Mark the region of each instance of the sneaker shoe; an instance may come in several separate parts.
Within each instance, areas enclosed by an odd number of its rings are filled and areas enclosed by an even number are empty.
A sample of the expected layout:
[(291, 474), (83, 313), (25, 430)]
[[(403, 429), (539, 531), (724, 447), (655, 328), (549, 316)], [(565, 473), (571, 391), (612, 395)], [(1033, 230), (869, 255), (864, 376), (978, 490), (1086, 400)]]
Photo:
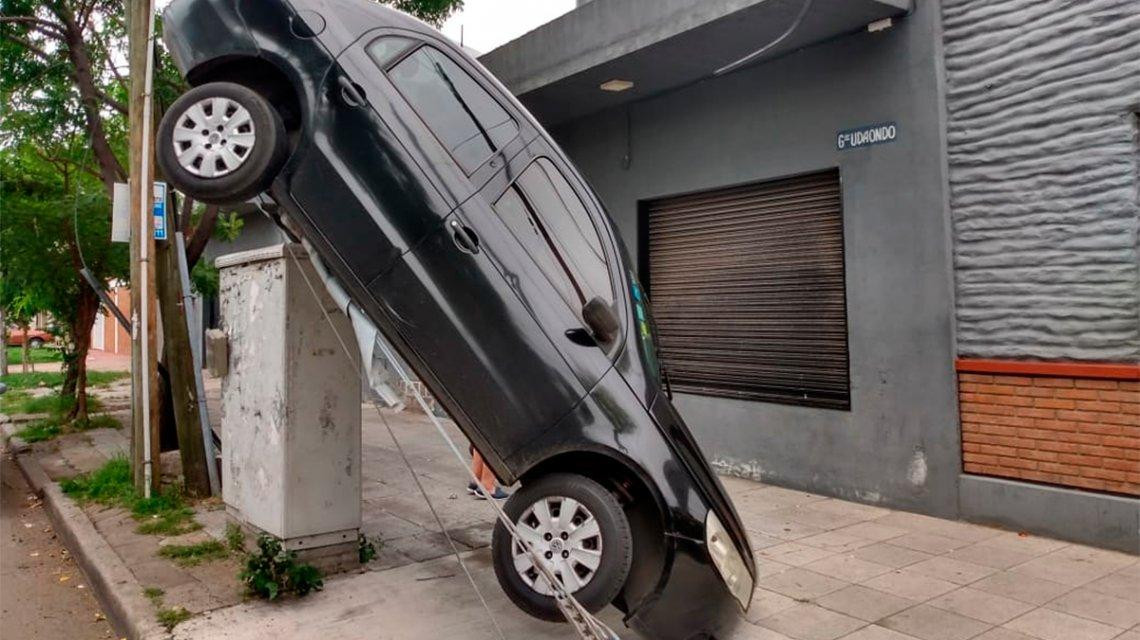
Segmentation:
[(469, 482), (467, 486), (467, 491), (469, 494), (474, 495), (478, 492), (478, 486), (473, 482)]
[[(504, 491), (501, 487), (496, 487), (495, 491), (489, 495), (493, 500), (506, 500), (510, 495)], [(479, 487), (478, 490), (474, 493), (474, 497), (478, 500), (482, 500), (487, 499), (487, 494), (485, 490)]]

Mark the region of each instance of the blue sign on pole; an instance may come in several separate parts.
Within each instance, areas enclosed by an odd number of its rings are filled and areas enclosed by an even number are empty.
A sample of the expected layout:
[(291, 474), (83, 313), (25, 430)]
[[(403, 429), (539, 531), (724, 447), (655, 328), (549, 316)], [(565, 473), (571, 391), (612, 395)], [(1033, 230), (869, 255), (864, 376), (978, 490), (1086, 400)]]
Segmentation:
[(154, 240), (167, 240), (167, 217), (166, 213), (167, 191), (167, 187), (166, 183), (160, 182), (154, 182), (154, 200), (153, 205), (154, 227)]

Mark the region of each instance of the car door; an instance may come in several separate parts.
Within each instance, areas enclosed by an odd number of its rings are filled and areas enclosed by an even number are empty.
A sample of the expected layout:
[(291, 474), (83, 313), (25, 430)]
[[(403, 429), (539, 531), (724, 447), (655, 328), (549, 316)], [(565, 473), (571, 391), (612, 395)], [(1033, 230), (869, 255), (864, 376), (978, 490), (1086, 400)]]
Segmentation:
[(545, 145), (533, 145), (512, 160), (509, 170), (495, 177), (483, 191), (483, 201), (491, 204), (488, 212), (470, 220), (476, 232), (485, 237), (494, 237), (501, 247), (491, 254), (511, 259), (514, 263), (498, 265), (508, 283), (561, 354), (581, 384), (590, 389), (612, 365), (611, 357), (621, 340), (602, 343), (594, 339), (583, 316), (583, 308), (592, 298), (599, 297), (613, 309), (614, 287), (610, 272), (611, 255), (580, 197)]

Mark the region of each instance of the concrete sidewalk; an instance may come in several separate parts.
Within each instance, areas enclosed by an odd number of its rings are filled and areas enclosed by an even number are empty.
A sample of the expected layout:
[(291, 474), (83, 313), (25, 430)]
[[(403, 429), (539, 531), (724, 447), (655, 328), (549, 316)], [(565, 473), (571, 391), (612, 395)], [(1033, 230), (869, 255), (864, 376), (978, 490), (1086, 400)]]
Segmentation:
[[(724, 481), (750, 531), (760, 571), (756, 594), (739, 638), (815, 640), (907, 640), (1140, 640), (1140, 557), (853, 503), (727, 477)], [(125, 515), (89, 508), (85, 510), (121, 567), (128, 567), (135, 580), (118, 588), (137, 600), (143, 587), (163, 587), (167, 606), (183, 606), (196, 616), (174, 628), (176, 639), (341, 638), (499, 638), (498, 634), (409, 475), (383, 424), (386, 419), (398, 437), (506, 638), (573, 638), (570, 628), (535, 621), (513, 608), (497, 586), (487, 547), (493, 522), (491, 508), (465, 494), (466, 475), (423, 414), (381, 412), (363, 407), (364, 532), (383, 543), (378, 557), (365, 571), (328, 578), (325, 589), (303, 599), (272, 603), (241, 600), (233, 558), (186, 570), (153, 556), (161, 540), (139, 539)], [(30, 452), (54, 480), (95, 467), (125, 445), (124, 432), (97, 430), (38, 445)], [(220, 536), (221, 512), (205, 503), (197, 515), (209, 531)], [(602, 618), (627, 638), (618, 613), (611, 609)]]

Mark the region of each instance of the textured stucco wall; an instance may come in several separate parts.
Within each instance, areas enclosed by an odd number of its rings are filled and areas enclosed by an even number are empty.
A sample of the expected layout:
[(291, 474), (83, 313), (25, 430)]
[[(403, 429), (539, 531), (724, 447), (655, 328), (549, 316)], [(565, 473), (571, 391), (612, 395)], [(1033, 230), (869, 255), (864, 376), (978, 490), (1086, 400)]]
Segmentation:
[(1140, 3), (1135, 0), (943, 0), (949, 176), (955, 246), (958, 353), (965, 357), (1140, 361), (1140, 273), (1138, 243), (1140, 153), (1135, 112), (1140, 111)]

